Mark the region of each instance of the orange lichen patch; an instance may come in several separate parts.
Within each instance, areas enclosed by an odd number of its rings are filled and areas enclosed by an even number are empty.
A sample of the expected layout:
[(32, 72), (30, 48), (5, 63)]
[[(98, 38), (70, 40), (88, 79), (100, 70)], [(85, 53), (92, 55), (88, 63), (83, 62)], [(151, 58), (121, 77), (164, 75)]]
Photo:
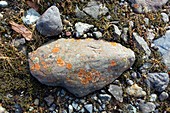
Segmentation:
[(117, 65), (115, 61), (113, 59), (110, 63), (110, 66), (116, 66)]
[(80, 77), (80, 82), (85, 85), (91, 82), (99, 80), (100, 76), (100, 72), (96, 71), (98, 70), (93, 69), (90, 71), (85, 71), (84, 69), (80, 69), (78, 73), (79, 79)]
[(111, 42), (109, 43), (113, 46), (117, 46), (117, 43), (115, 42)]
[(139, 4), (133, 4), (134, 9), (135, 8), (139, 8)]
[(60, 58), (58, 58), (56, 64), (57, 62), (58, 66), (62, 67), (66, 65), (65, 64), (64, 60), (63, 60)]
[(72, 64), (68, 63), (66, 64), (66, 68), (70, 70), (72, 68)]
[(31, 67), (31, 70), (40, 70), (40, 65), (37, 63), (35, 64)]
[(78, 73), (78, 76), (81, 77), (87, 72), (83, 69), (80, 69)]
[(47, 68), (47, 64), (43, 61), (41, 63), (43, 66), (43, 68)]
[(57, 47), (56, 47), (52, 49), (52, 53), (54, 53), (59, 52), (59, 48)]

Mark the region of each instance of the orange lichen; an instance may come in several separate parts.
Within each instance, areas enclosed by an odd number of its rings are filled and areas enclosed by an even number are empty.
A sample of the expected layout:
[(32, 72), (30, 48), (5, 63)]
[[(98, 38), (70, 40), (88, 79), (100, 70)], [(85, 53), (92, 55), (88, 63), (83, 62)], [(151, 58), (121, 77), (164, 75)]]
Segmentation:
[(116, 66), (117, 65), (115, 61), (113, 59), (110, 63), (110, 66)]
[(90, 71), (85, 71), (84, 69), (80, 69), (78, 73), (78, 77), (80, 78), (80, 82), (85, 85), (86, 84), (88, 84), (90, 82), (96, 81), (95, 82), (100, 78), (100, 74), (97, 70), (93, 69)]
[(47, 64), (43, 61), (41, 63), (45, 69), (46, 67), (47, 69)]
[(65, 64), (64, 60), (63, 60), (60, 58), (58, 58), (56, 64), (57, 62), (58, 66), (62, 67), (66, 65)]
[(70, 70), (72, 68), (72, 64), (68, 63), (66, 64), (66, 68)]
[(139, 8), (139, 4), (133, 4), (134, 9), (135, 8)]
[(40, 70), (40, 65), (37, 63), (35, 64), (31, 67), (31, 70)]
[(59, 48), (58, 47), (54, 47), (56, 48), (53, 48), (52, 53), (54, 53), (59, 52)]
[(111, 42), (109, 43), (113, 46), (117, 46), (117, 43), (115, 42)]

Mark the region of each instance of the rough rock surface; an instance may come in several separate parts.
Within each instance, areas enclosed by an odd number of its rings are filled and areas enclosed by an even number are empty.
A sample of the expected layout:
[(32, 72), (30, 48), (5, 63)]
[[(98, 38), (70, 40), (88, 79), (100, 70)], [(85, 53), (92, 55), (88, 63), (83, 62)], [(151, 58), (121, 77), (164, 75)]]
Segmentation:
[(170, 70), (170, 56), (169, 58), (170, 54), (170, 30), (166, 31), (165, 35), (154, 41), (154, 44), (158, 47), (160, 52), (161, 52), (163, 59), (163, 61), (169, 70)]
[(156, 11), (161, 7), (163, 7), (161, 6), (165, 4), (169, 1), (167, 0), (129, 0), (129, 2), (130, 2), (132, 7), (135, 12), (140, 13), (145, 13), (151, 11)]
[(46, 36), (53, 36), (57, 35), (62, 32), (63, 27), (60, 15), (59, 9), (55, 6), (51, 6), (51, 7), (47, 9), (39, 19), (36, 24), (36, 27), (39, 32), (43, 35)]
[(47, 85), (56, 86), (60, 86), (64, 87), (76, 96), (81, 97), (86, 95), (94, 91), (102, 88), (115, 80), (115, 78), (119, 77), (122, 73), (133, 65), (135, 58), (134, 52), (127, 48), (122, 46), (123, 45), (113, 42), (106, 42), (102, 40), (86, 39), (81, 39), (77, 40), (73, 39), (60, 39), (58, 40), (40, 47), (35, 51), (29, 53), (29, 63), (31, 74), (36, 78), (42, 83)]
[(126, 92), (130, 95), (136, 97), (144, 97), (146, 94), (146, 92), (140, 87), (136, 84), (133, 85), (129, 87), (127, 87)]
[(122, 87), (115, 85), (110, 85), (108, 90), (115, 98), (117, 100), (120, 102), (123, 102), (123, 92)]
[(88, 3), (87, 7), (86, 7), (82, 10), (94, 18), (99, 18), (97, 17), (103, 14), (104, 15), (108, 12), (108, 8), (106, 7), (102, 4), (95, 1), (92, 1)]
[(146, 82), (148, 86), (149, 87), (156, 90), (156, 91), (161, 92), (164, 90), (165, 90), (169, 83), (169, 75), (166, 73), (148, 73), (148, 78), (147, 76)]

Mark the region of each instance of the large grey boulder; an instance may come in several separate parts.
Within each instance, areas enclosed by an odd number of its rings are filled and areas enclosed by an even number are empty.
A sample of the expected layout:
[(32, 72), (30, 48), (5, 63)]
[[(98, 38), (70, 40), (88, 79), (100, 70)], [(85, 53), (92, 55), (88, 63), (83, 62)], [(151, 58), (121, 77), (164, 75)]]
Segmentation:
[(152, 11), (157, 11), (158, 10), (169, 1), (167, 0), (128, 0), (131, 4), (132, 7), (135, 12), (140, 13), (144, 13)]
[(51, 7), (47, 9), (39, 19), (36, 24), (36, 28), (40, 33), (41, 34), (45, 36), (53, 36), (57, 35), (61, 33), (63, 29), (63, 27), (60, 15), (59, 9), (55, 6), (51, 6)]
[(60, 86), (64, 87), (76, 96), (81, 97), (100, 89), (112, 82), (118, 77), (126, 70), (132, 66), (135, 60), (135, 56), (133, 51), (125, 47), (120, 44), (113, 42), (107, 42), (102, 40), (86, 39), (78, 39), (80, 40), (72, 39), (60, 39), (58, 40), (40, 47), (35, 51), (29, 53), (29, 65), (31, 74), (41, 82), (41, 83), (52, 86)]

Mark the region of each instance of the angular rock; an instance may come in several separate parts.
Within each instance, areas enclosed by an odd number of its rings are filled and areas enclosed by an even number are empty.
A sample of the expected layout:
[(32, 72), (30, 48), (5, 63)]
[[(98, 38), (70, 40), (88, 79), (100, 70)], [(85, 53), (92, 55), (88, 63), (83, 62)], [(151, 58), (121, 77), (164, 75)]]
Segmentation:
[(167, 31), (166, 31), (165, 35), (154, 41), (155, 46), (156, 46), (159, 48), (159, 52), (161, 52), (163, 59), (163, 61), (169, 70), (170, 70), (170, 56), (169, 58), (170, 54), (170, 30), (169, 30)]
[(36, 24), (36, 28), (42, 35), (47, 36), (53, 36), (57, 35), (61, 33), (63, 29), (63, 27), (60, 15), (59, 9), (55, 6), (50, 6), (52, 7), (48, 8), (38, 20)]
[(75, 28), (77, 32), (77, 34), (78, 32), (80, 36), (81, 36), (91, 28), (95, 27), (93, 26), (95, 25), (91, 25), (86, 23), (79, 22), (75, 24)]
[(99, 16), (103, 14), (104, 15), (108, 12), (108, 8), (106, 7), (104, 7), (106, 6), (100, 3), (95, 2), (97, 1), (90, 1), (87, 6), (88, 7), (86, 7), (82, 10), (94, 18), (96, 18), (97, 20), (98, 16)]
[(135, 12), (140, 13), (146, 13), (152, 11), (156, 11), (168, 2), (168, 0), (128, 0), (131, 4), (132, 7)]
[(89, 113), (93, 113), (93, 105), (91, 104), (87, 104), (84, 106), (85, 108), (88, 112)]
[(100, 89), (112, 82), (118, 77), (126, 70), (132, 66), (135, 60), (135, 56), (133, 51), (125, 47), (120, 44), (113, 42), (107, 42), (102, 40), (86, 39), (78, 39), (80, 40), (72, 39), (60, 39), (49, 44), (44, 45), (40, 47), (35, 51), (29, 53), (29, 65), (31, 74), (41, 82), (41, 83), (52, 86), (60, 86), (64, 87), (76, 96), (81, 97), (86, 95), (92, 92)]
[(115, 85), (110, 85), (108, 90), (115, 98), (117, 100), (120, 102), (123, 102), (123, 92), (122, 87)]
[(145, 90), (144, 92), (143, 89), (136, 84), (132, 85), (132, 86), (127, 88), (126, 91), (129, 95), (136, 97), (144, 97), (146, 94)]
[(140, 37), (137, 33), (133, 33), (133, 36), (135, 40), (138, 47), (138, 49), (139, 49), (145, 52), (147, 56), (150, 56), (151, 52), (151, 51), (148, 46), (147, 43), (143, 38), (144, 37)]
[(148, 73), (148, 76), (145, 81), (146, 81), (146, 83), (148, 86), (149, 87), (159, 92), (163, 92), (161, 91), (165, 90), (169, 83), (169, 75), (166, 73)]

